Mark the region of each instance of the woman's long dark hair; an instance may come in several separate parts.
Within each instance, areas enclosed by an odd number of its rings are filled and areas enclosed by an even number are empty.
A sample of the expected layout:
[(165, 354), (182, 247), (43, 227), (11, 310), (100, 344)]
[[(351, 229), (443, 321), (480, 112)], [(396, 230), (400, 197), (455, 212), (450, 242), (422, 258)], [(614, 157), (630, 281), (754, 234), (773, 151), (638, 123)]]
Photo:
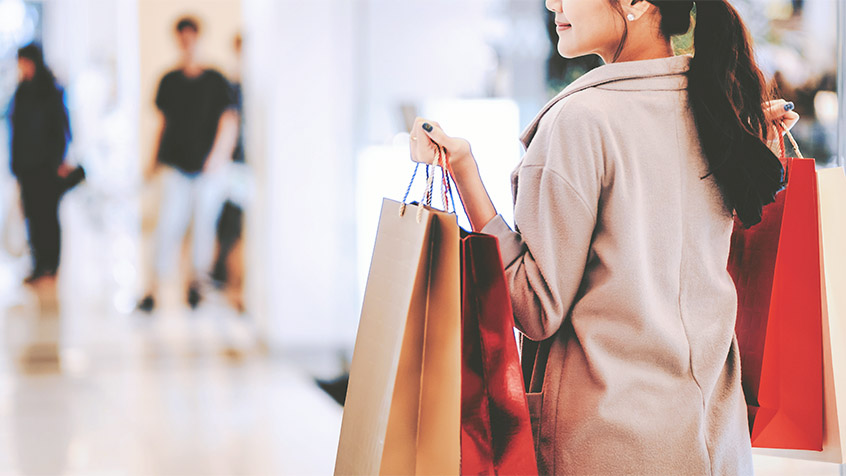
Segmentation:
[[(30, 60), (35, 66), (34, 77), (20, 83), (15, 93), (10, 110), (10, 122), (12, 133), (12, 166), (14, 171), (22, 157), (33, 153), (29, 148), (42, 146), (60, 163), (66, 151), (67, 145), (71, 138), (70, 122), (64, 100), (64, 93), (51, 70), (45, 64), (41, 48), (36, 42), (18, 49), (18, 57)], [(37, 130), (33, 130), (26, 118), (36, 117), (41, 125)], [(37, 162), (32, 158), (26, 157), (31, 162)]]
[(31, 43), (18, 49), (18, 58), (22, 58), (30, 60), (35, 65), (35, 72), (31, 82), (38, 91), (49, 91), (58, 89), (55, 76), (45, 63), (42, 49), (38, 43)]
[[(780, 161), (766, 144), (773, 132), (765, 116), (762, 104), (769, 99), (764, 78), (754, 59), (748, 32), (738, 12), (725, 0), (645, 0), (656, 6), (661, 13), (661, 33), (667, 37), (686, 33), (690, 27), (692, 9), (695, 2), (696, 20), (694, 35), (694, 55), (687, 73), (689, 100), (704, 153), (709, 163), (709, 175), (713, 175), (728, 205), (747, 228), (761, 222), (763, 206), (773, 201), (776, 194), (784, 186), (784, 171)], [(627, 31), (626, 27), (615, 60), (622, 50)], [(610, 0), (613, 5), (623, 14), (618, 0)]]

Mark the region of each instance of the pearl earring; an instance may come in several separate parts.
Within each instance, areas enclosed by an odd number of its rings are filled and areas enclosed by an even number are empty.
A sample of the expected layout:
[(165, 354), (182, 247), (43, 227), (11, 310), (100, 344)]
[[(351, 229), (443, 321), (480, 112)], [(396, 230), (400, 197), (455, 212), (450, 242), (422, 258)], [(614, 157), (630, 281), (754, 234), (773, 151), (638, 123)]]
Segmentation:
[(631, 13), (630, 12), (627, 16), (627, 18), (629, 21), (633, 21), (635, 20), (635, 16)]

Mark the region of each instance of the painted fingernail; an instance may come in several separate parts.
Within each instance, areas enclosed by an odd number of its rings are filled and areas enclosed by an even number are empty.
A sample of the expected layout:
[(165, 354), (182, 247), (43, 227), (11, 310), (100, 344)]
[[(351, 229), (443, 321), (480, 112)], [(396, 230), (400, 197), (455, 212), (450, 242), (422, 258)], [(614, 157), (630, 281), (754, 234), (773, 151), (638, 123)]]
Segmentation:
[(790, 111), (794, 109), (794, 103), (792, 102), (787, 102), (784, 106), (784, 110), (786, 111)]
[(429, 123), (424, 123), (423, 122), (422, 127), (426, 132), (430, 132), (434, 129), (433, 128)]

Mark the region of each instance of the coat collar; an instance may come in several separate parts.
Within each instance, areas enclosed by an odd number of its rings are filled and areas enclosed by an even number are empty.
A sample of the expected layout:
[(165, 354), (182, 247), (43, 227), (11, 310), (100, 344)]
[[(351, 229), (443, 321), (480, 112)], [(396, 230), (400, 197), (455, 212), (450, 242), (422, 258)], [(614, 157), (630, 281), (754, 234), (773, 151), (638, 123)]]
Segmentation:
[(591, 70), (574, 81), (545, 105), (521, 135), (521, 141), (526, 148), (536, 133), (540, 120), (552, 106), (566, 97), (574, 93), (588, 88), (617, 83), (613, 87), (617, 89), (634, 90), (649, 90), (684, 89), (686, 85), (685, 73), (689, 68), (692, 55), (688, 54), (669, 57), (605, 64)]

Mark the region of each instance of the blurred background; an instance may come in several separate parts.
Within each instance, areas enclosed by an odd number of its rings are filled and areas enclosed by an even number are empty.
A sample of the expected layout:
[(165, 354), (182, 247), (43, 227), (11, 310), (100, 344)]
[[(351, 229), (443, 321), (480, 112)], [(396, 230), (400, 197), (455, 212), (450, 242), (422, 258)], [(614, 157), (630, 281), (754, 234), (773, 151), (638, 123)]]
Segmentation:
[[(0, 474), (331, 474), (343, 408), (337, 403), (351, 356), (382, 197), (401, 199), (413, 169), (408, 157), (408, 127), (417, 114), (438, 120), (450, 134), (469, 138), (496, 207), (511, 222), (510, 173), (522, 155), (517, 135), (547, 100), (580, 75), (600, 64), (596, 56), (565, 60), (555, 54), (551, 18), (540, 0), (327, 0), (0, 0), (0, 116), (0, 186)], [(805, 155), (816, 158), (820, 167), (841, 165), (844, 152), (843, 76), (846, 9), (835, 0), (735, 0), (754, 36), (758, 60), (781, 97), (794, 102), (802, 118), (793, 132)], [(18, 49), (35, 41), (43, 47), (44, 62), (55, 76), (61, 102), (50, 114), (67, 117), (69, 131), (62, 176), (50, 186), (33, 187), (13, 173), (12, 135), (27, 126), (19, 114), (26, 109)], [(178, 135), (189, 136), (214, 159), (214, 166), (153, 165)], [(757, 474), (839, 474), (838, 466), (758, 456)], [(26, 226), (57, 213), (61, 238), (30, 248)], [(58, 272), (42, 260), (51, 246), (61, 248)], [(681, 53), (690, 47), (690, 37), (677, 37), (673, 42)], [(176, 32), (181, 18), (194, 24)]]

